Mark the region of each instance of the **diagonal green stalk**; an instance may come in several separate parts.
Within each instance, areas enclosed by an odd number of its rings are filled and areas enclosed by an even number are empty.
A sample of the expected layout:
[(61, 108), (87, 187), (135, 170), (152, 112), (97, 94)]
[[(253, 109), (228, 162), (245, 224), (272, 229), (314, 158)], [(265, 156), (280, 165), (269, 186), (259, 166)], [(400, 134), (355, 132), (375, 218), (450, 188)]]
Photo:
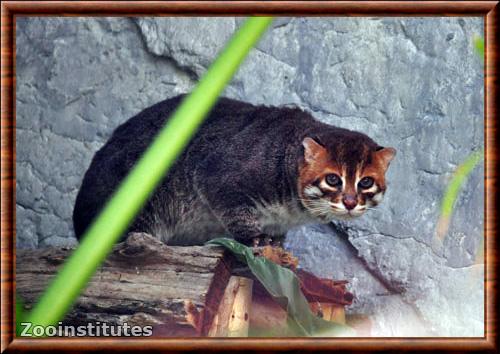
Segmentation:
[(477, 164), (483, 159), (483, 150), (472, 153), (461, 165), (459, 165), (455, 173), (446, 190), (442, 203), (441, 212), (443, 216), (449, 217), (453, 210), (454, 203), (458, 195), (458, 192), (468, 176), (472, 171)]
[(438, 239), (442, 240), (446, 234), (448, 230), (450, 220), (453, 210), (455, 202), (458, 196), (459, 191), (469, 175), (477, 164), (484, 158), (484, 153), (482, 149), (473, 153), (457, 168), (452, 179), (448, 185), (442, 200), (441, 209), (441, 213), (436, 231)]
[(20, 297), (16, 296), (15, 303), (15, 309), (16, 329), (16, 335), (19, 336), (22, 331), (21, 323), (23, 322), (25, 317), (24, 308), (24, 303), (22, 299)]
[(62, 319), (99, 266), (112, 249), (113, 245), (126, 230), (149, 196), (193, 136), (218, 97), (250, 50), (259, 39), (273, 20), (268, 17), (252, 17), (247, 20), (233, 37), (200, 81), (193, 91), (182, 103), (123, 182), (85, 234), (80, 245), (71, 256), (44, 293), (26, 320), (36, 325), (46, 326), (55, 324)]
[(476, 51), (476, 52), (480, 57), (483, 62), (484, 62), (484, 39), (478, 36), (475, 36), (473, 39), (474, 43), (474, 47)]

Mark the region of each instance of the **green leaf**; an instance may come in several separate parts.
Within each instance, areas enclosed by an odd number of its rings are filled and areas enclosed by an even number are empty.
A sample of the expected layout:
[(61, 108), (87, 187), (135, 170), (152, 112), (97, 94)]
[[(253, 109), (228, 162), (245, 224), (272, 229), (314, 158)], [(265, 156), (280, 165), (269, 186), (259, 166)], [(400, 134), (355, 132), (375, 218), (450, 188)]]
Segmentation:
[(218, 238), (210, 241), (206, 244), (221, 245), (231, 251), (236, 257), (240, 261), (247, 264), (251, 271), (268, 292), (281, 307), (287, 311), (288, 315), (287, 323), (288, 321), (287, 336), (294, 336), (334, 337), (347, 336), (353, 336), (354, 332), (350, 327), (343, 324), (324, 320), (313, 314), (305, 297), (301, 292), (299, 281), (295, 274), (290, 270), (274, 263), (263, 257), (254, 256), (252, 248), (243, 245), (232, 239), (224, 238)]

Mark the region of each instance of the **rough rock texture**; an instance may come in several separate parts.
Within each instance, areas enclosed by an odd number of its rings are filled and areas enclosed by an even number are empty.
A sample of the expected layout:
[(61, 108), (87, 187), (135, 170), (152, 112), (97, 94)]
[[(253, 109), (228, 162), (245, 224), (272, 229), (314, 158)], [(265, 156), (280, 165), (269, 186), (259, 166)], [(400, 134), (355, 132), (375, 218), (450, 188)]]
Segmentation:
[[(300, 257), (302, 265), (320, 275), (348, 279), (357, 299), (350, 312), (370, 314), (375, 336), (483, 336), (483, 267), (479, 258), (483, 231), (483, 166), (476, 167), (459, 196), (449, 232), (441, 248), (432, 247), (442, 194), (457, 165), (471, 153), (483, 147), (483, 86), (482, 63), (473, 50), (473, 35), (483, 35), (482, 18), (280, 18), (251, 53), (224, 95), (256, 103), (277, 105), (294, 104), (310, 111), (322, 121), (367, 133), (380, 143), (397, 148), (398, 154), (388, 173), (389, 187), (384, 203), (375, 211), (356, 221), (328, 226), (307, 226), (290, 231), (287, 246)], [(27, 248), (75, 243), (71, 222), (72, 206), (83, 175), (94, 153), (107, 139), (115, 127), (139, 111), (160, 100), (191, 89), (241, 22), (242, 18), (17, 18), (17, 82), (16, 102), (17, 116), (17, 246)]]

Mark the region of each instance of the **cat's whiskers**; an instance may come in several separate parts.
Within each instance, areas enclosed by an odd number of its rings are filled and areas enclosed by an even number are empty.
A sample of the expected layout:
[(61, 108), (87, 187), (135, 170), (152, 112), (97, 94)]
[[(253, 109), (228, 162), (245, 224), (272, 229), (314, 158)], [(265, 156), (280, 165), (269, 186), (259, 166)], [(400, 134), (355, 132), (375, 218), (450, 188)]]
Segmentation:
[(326, 208), (322, 207), (312, 207), (308, 209), (312, 212), (328, 212), (330, 211)]
[(308, 199), (302, 198), (297, 198), (298, 201), (302, 202), (309, 212), (317, 217), (342, 218), (346, 218), (348, 219), (358, 217), (362, 215), (369, 210), (376, 210), (380, 213), (380, 210), (368, 206), (367, 204), (358, 206), (358, 207), (351, 211), (347, 210), (342, 203), (334, 203), (328, 200), (321, 198)]
[(309, 199), (297, 198), (297, 200), (303, 202), (304, 204), (317, 203), (322, 203), (322, 200), (318, 198), (319, 199)]
[(309, 203), (310, 202), (306, 203), (305, 204), (309, 212), (315, 215), (320, 216), (328, 216), (332, 213), (327, 203), (323, 202)]
[(315, 200), (299, 199), (303, 204), (309, 207), (310, 206), (312, 207), (317, 206), (326, 207), (327, 205), (328, 204), (324, 201), (320, 200)]

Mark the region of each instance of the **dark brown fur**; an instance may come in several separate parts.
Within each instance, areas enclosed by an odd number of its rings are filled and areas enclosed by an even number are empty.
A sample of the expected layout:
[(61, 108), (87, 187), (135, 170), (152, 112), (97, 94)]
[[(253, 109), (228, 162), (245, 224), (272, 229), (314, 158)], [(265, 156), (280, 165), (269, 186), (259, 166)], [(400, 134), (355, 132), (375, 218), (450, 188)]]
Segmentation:
[[(348, 176), (355, 174), (356, 166), (361, 166), (376, 177), (380, 188), (385, 190), (384, 172), (388, 165), (381, 164), (376, 151), (380, 147), (366, 135), (320, 123), (300, 109), (257, 106), (225, 98), (221, 98), (187, 148), (157, 188), (130, 227), (129, 231), (147, 232), (171, 244), (200, 244), (208, 239), (224, 235), (230, 235), (242, 242), (250, 243), (253, 238), (284, 233), (289, 227), (306, 222), (328, 221), (311, 211), (303, 190), (309, 183), (318, 183), (327, 171), (340, 172), (344, 167)], [(86, 174), (76, 200), (73, 218), (76, 236), (80, 238), (88, 226), (167, 120), (183, 97), (179, 96), (159, 103), (143, 111), (117, 128), (107, 143), (96, 153)], [(306, 162), (305, 138), (315, 141), (322, 158), (315, 163)], [(339, 198), (343, 191), (328, 191)], [(313, 204), (317, 198), (310, 198)]]

